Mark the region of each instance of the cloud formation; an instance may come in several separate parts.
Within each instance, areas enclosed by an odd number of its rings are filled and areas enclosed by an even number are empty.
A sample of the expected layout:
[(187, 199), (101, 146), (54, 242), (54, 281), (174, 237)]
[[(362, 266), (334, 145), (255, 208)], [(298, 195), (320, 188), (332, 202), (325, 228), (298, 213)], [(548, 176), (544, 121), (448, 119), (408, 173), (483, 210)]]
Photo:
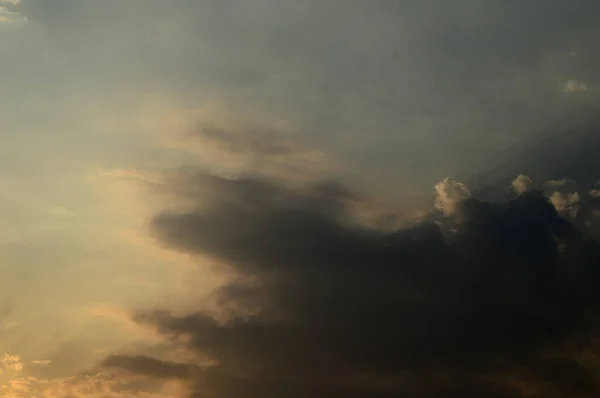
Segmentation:
[(580, 196), (577, 192), (568, 194), (563, 194), (559, 192), (556, 192), (551, 196), (550, 201), (554, 206), (558, 212), (569, 211), (574, 205), (578, 204), (580, 200)]
[(563, 91), (570, 94), (578, 92), (584, 92), (588, 90), (588, 89), (587, 85), (574, 79), (571, 79), (566, 82), (565, 83), (563, 87)]
[(192, 127), (187, 126), (183, 127), (187, 133), (165, 137), (166, 145), (192, 153), (198, 161), (213, 169), (230, 174), (258, 174), (284, 180), (309, 180), (334, 170), (334, 162), (322, 152), (293, 142), (283, 133), (270, 128), (247, 128), (231, 122), (222, 126), (216, 125), (201, 120), (193, 120), (194, 115), (189, 115), (188, 120)]
[(16, 25), (20, 25), (28, 22), (28, 19), (22, 14), (16, 11), (11, 11), (13, 10), (9, 7), (18, 5), (22, 1), (18, 0), (0, 0), (0, 24)]
[[(164, 378), (176, 377), (177, 373), (173, 373), (173, 367), (162, 366), (157, 368), (162, 376), (158, 379), (154, 378), (155, 374), (144, 375), (142, 370), (148, 367), (149, 360), (145, 358), (129, 358), (121, 360), (118, 356), (107, 358), (103, 363), (103, 369), (90, 369), (69, 377), (43, 377), (27, 368), (24, 361), (17, 355), (4, 354), (0, 359), (0, 396), (10, 398), (28, 398), (32, 397), (61, 398), (68, 397), (79, 398), (185, 398), (188, 394), (188, 388), (178, 380), (164, 380)], [(49, 360), (34, 360), (30, 362), (35, 367), (51, 365)], [(129, 374), (126, 370), (129, 363), (136, 363), (137, 374)], [(110, 366), (117, 361), (125, 371), (112, 371)]]
[(470, 197), (470, 193), (466, 185), (451, 178), (447, 178), (435, 185), (436, 198), (435, 207), (440, 210), (446, 215), (451, 215), (456, 210), (456, 206), (461, 202)]
[(0, 373), (6, 372), (17, 373), (22, 372), (24, 365), (21, 359), (16, 355), (12, 355), (5, 353), (0, 359)]
[(525, 175), (521, 174), (512, 182), (512, 186), (515, 191), (520, 194), (527, 192), (533, 189), (533, 182), (530, 177), (529, 177)]
[(191, 397), (247, 398), (282, 397), (483, 397), (594, 397), (600, 390), (594, 379), (596, 362), (589, 358), (599, 329), (595, 317), (600, 309), (599, 282), (600, 245), (580, 234), (540, 192), (526, 192), (505, 203), (491, 204), (468, 196), (466, 187), (455, 180), (445, 179), (437, 189), (459, 215), (451, 235), (445, 237), (438, 225), (426, 223), (388, 233), (352, 222), (345, 204), (350, 191), (335, 183), (299, 190), (257, 179), (227, 179), (200, 173), (186, 174), (177, 181), (179, 192), (196, 192), (199, 206), (189, 211), (160, 213), (153, 221), (154, 236), (167, 247), (193, 255), (215, 257), (239, 275), (214, 295), (227, 316), (217, 319), (202, 311), (181, 315), (159, 309), (138, 312), (133, 319), (158, 331), (169, 341), (176, 341), (209, 360), (192, 373), (184, 364), (138, 355), (109, 357), (105, 364), (142, 375), (189, 380), (192, 385)]
[[(164, 386), (140, 377), (128, 377), (103, 371), (104, 372), (86, 373), (77, 376), (48, 379), (29, 376), (17, 377), (0, 386), (0, 393), (3, 397), (12, 398), (28, 398), (33, 397), (56, 398), (140, 398), (185, 398), (187, 391), (176, 383)], [(148, 392), (145, 387), (151, 387), (155, 392)]]
[[(276, 0), (239, 1), (123, 2), (57, 0), (26, 0), (23, 9), (5, 1), (8, 12), (22, 12), (35, 22), (35, 29), (3, 29), (4, 93), (5, 170), (27, 189), (18, 204), (28, 223), (15, 216), (17, 207), (6, 205), (5, 230), (40, 225), (26, 199), (43, 194), (69, 200), (55, 202), (76, 213), (69, 236), (49, 232), (57, 247), (68, 241), (78, 248), (120, 237), (115, 225), (126, 225), (129, 233), (145, 215), (140, 204), (103, 181), (100, 185), (119, 212), (74, 192), (82, 173), (92, 167), (119, 168), (149, 167), (154, 170), (180, 163), (179, 154), (167, 153), (133, 134), (136, 104), (151, 95), (168, 96), (194, 108), (216, 99), (235, 115), (242, 111), (279, 131), (295, 130), (305, 147), (271, 137), (256, 147), (254, 132), (228, 126), (227, 117), (215, 117), (193, 136), (195, 162), (199, 153), (213, 169), (226, 168), (286, 179), (313, 177), (330, 164), (315, 161), (322, 150), (342, 161), (378, 188), (431, 193), (434, 182), (461, 167), (473, 173), (473, 162), (528, 135), (538, 141), (548, 130), (536, 130), (588, 103), (591, 109), (578, 115), (585, 119), (596, 114), (599, 57), (596, 49), (598, 1), (535, 0), (517, 7), (510, 2), (477, 4), (471, 0), (389, 3), (348, 0), (287, 2)], [(317, 396), (324, 389), (367, 395), (387, 389), (392, 396), (430, 384), (448, 386), (448, 379), (482, 385), (543, 385), (536, 373), (537, 350), (519, 363), (509, 355), (504, 365), (481, 366), (481, 374), (447, 365), (462, 355), (450, 352), (437, 366), (420, 351), (439, 353), (443, 340), (431, 333), (452, 324), (451, 336), (461, 335), (455, 319), (468, 331), (473, 317), (456, 315), (454, 300), (468, 313), (472, 301), (493, 302), (486, 294), (468, 289), (494, 287), (485, 277), (489, 268), (509, 268), (499, 281), (517, 291), (514, 297), (498, 287), (497, 300), (510, 302), (505, 312), (490, 304), (490, 313), (517, 314), (513, 300), (529, 308), (554, 309), (558, 304), (540, 299), (530, 306), (520, 274), (537, 257), (518, 250), (519, 244), (529, 247), (535, 234), (520, 236), (521, 224), (506, 225), (514, 214), (527, 215), (526, 195), (506, 206), (465, 199), (478, 192), (453, 184), (441, 184), (439, 208), (449, 214), (459, 212), (458, 226), (444, 219), (442, 241), (435, 226), (388, 232), (366, 224), (354, 211), (355, 197), (331, 182), (304, 189), (283, 187), (257, 179), (231, 180), (185, 175), (171, 187), (187, 208), (158, 218), (154, 226), (161, 243), (187, 259), (210, 254), (239, 274), (239, 280), (214, 295), (224, 314), (217, 322), (201, 310), (187, 314), (149, 311), (134, 320), (158, 329), (169, 345), (173, 336), (198, 356), (208, 344), (217, 363), (204, 374), (180, 372), (184, 359), (159, 355), (157, 351), (121, 352), (105, 362), (110, 368), (189, 380), (209, 379), (206, 386), (218, 396), (248, 380), (273, 389), (313, 383)], [(148, 266), (160, 250), (149, 244), (140, 248), (147, 257), (120, 259), (121, 245), (108, 247), (102, 253), (64, 254), (81, 268), (49, 267), (48, 263), (66, 264), (67, 260), (47, 258), (49, 241), (23, 246), (23, 261), (4, 258), (12, 272), (35, 262), (28, 275), (37, 275), (45, 289), (35, 290), (29, 314), (37, 309), (50, 319), (89, 298), (146, 302), (138, 283), (151, 280), (167, 291), (167, 277)], [(553, 154), (529, 168), (517, 163), (502, 180), (502, 193), (520, 171), (539, 182), (568, 175), (582, 181), (565, 166), (592, 173), (599, 146), (577, 139), (588, 155), (578, 156), (558, 140), (554, 144), (572, 160)], [(560, 191), (560, 196), (579, 192), (581, 211), (574, 216), (560, 214), (585, 231), (597, 210), (586, 189)], [(60, 356), (50, 356), (35, 344), (25, 364), (39, 372), (60, 367)], [(588, 250), (568, 242), (551, 254), (570, 264), (575, 257), (588, 262)], [(28, 330), (51, 337), (46, 329), (18, 312), (21, 327), (12, 333), (24, 341)], [(279, 339), (295, 343), (306, 361), (268, 355), (283, 344)], [(380, 352), (389, 350), (390, 356), (424, 358), (422, 368), (411, 368), (400, 360), (386, 362)], [(485, 257), (500, 251), (502, 239), (514, 254), (496, 267)], [(480, 222), (496, 232), (467, 234), (475, 214), (489, 214)], [(305, 307), (318, 308), (323, 329), (333, 324), (337, 339), (312, 327), (316, 318)], [(564, 95), (562, 87), (572, 77), (588, 91)], [(585, 359), (562, 351), (559, 356), (593, 370)], [(411, 344), (410, 327), (426, 341), (414, 343), (415, 355), (402, 347)], [(31, 366), (31, 358), (52, 358), (52, 366)], [(214, 329), (215, 342), (196, 343), (205, 332)], [(323, 364), (321, 376), (307, 370), (306, 362)], [(577, 375), (576, 367), (559, 364), (561, 374)], [(345, 340), (362, 342), (362, 355), (352, 348)], [(478, 317), (493, 331), (494, 321), (486, 314)], [(178, 126), (169, 125), (163, 130), (172, 137)], [(531, 217), (523, 217), (524, 226), (541, 217)], [(130, 272), (125, 263), (143, 263)], [(173, 302), (158, 295), (151, 302)], [(69, 214), (47, 208), (55, 217)], [(256, 395), (257, 385), (242, 389)], [(24, 297), (21, 286), (6, 279)], [(113, 284), (127, 287), (115, 294)], [(63, 396), (84, 394), (61, 391)]]

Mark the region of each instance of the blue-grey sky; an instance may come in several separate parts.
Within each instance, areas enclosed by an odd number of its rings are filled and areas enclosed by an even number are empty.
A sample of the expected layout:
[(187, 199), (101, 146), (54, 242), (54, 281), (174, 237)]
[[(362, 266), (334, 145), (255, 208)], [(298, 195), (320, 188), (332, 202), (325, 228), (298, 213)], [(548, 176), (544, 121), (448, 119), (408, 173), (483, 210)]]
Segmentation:
[[(434, 184), (447, 176), (482, 175), (512, 149), (551, 139), (557, 122), (592, 123), (600, 97), (599, 3), (592, 0), (492, 1), (217, 0), (0, 0), (0, 215), (4, 221), (0, 231), (0, 301), (6, 301), (6, 310), (0, 318), (0, 352), (9, 355), (0, 361), (0, 381), (9, 397), (31, 396), (47, 386), (49, 397), (129, 397), (113, 378), (102, 376), (103, 393), (77, 372), (88, 371), (106, 352), (156, 349), (158, 337), (129, 319), (129, 310), (162, 302), (175, 311), (187, 309), (227, 277), (207, 264), (197, 271), (196, 260), (164, 248), (147, 235), (147, 227), (153, 215), (174, 201), (162, 184), (165, 171), (185, 164), (227, 173), (254, 172), (289, 181), (337, 177), (392, 204), (432, 195)], [(154, 396), (185, 396), (185, 384), (171, 382), (161, 385), (147, 384)], [(32, 376), (27, 382), (17, 376)]]

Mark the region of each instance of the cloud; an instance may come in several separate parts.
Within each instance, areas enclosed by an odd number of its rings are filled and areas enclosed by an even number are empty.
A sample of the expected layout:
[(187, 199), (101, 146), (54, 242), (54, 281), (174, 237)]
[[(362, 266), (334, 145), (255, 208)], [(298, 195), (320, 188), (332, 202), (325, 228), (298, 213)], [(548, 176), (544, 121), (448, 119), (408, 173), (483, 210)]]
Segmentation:
[[(93, 316), (112, 323), (112, 329), (121, 330), (139, 343), (146, 343), (144, 342), (157, 343), (162, 340), (159, 335), (151, 329), (142, 327), (142, 326), (132, 320), (128, 312), (123, 309), (113, 307), (104, 305), (99, 305), (95, 306), (84, 308), (84, 312)], [(78, 310), (75, 316), (80, 317), (83, 315)]]
[(228, 156), (233, 161), (241, 162), (240, 166), (242, 171), (248, 173), (265, 173), (284, 176), (289, 179), (294, 176), (300, 177), (306, 174), (314, 175), (325, 170), (328, 160), (325, 154), (290, 142), (273, 131), (234, 131), (207, 126), (198, 126), (195, 136), (198, 148), (211, 149), (215, 152), (212, 156), (219, 155), (222, 161), (224, 156)]
[(10, 355), (6, 353), (0, 359), (0, 372), (9, 372), (18, 373), (23, 370), (24, 364), (20, 357), (15, 355)]
[[(460, 178), (465, 182), (478, 197), (484, 197), (489, 200), (498, 200), (505, 192), (504, 182), (515, 175), (525, 174), (535, 181), (548, 181), (541, 186), (550, 196), (554, 190), (569, 190), (573, 192), (573, 187), (579, 185), (587, 190), (595, 184), (597, 177), (596, 171), (600, 165), (599, 158), (596, 154), (600, 145), (600, 125), (597, 118), (588, 118), (583, 121), (579, 120), (574, 113), (573, 117), (563, 120), (552, 127), (544, 130), (544, 137), (535, 137), (529, 140), (525, 140), (505, 151), (494, 167), (485, 167), (481, 173), (474, 173), (471, 169), (468, 174)], [(582, 112), (587, 112), (586, 108)]]
[[(544, 183), (539, 193), (543, 193), (561, 216), (574, 224), (578, 230), (589, 238), (600, 239), (600, 224), (597, 215), (600, 209), (600, 195), (596, 194), (597, 189), (593, 188), (598, 184), (592, 184), (592, 189), (580, 184), (574, 180), (569, 178), (562, 178), (560, 179), (550, 180)], [(587, 191), (587, 194), (580, 194)]]
[(216, 257), (239, 276), (215, 292), (228, 317), (217, 319), (202, 310), (179, 315), (159, 308), (135, 313), (134, 321), (154, 328), (168, 341), (179, 338), (188, 348), (212, 360), (190, 374), (183, 363), (134, 354), (107, 358), (105, 365), (158, 379), (188, 377), (193, 387), (190, 397), (214, 396), (222, 398), (311, 397), (460, 397), (593, 396), (600, 391), (593, 377), (598, 362), (589, 358), (600, 330), (594, 320), (600, 309), (599, 282), (600, 244), (581, 237), (567, 220), (560, 217), (548, 199), (537, 192), (526, 192), (505, 203), (489, 203), (470, 197), (465, 186), (449, 178), (438, 184), (437, 191), (462, 217), (453, 225), (457, 231), (446, 239), (437, 224), (424, 224), (388, 232), (351, 222), (345, 204), (351, 190), (330, 183), (319, 189), (295, 189), (258, 179), (230, 179), (198, 173), (184, 174), (172, 189), (197, 195), (198, 207), (184, 212), (161, 212), (153, 221), (154, 235), (165, 246), (191, 255)]
[(580, 92), (584, 92), (588, 90), (588, 88), (585, 84), (574, 79), (571, 79), (564, 83), (563, 88), (562, 87), (563, 92), (571, 94), (573, 93)]
[(14, 378), (0, 385), (0, 393), (3, 397), (12, 398), (25, 398), (34, 397), (57, 398), (69, 397), (78, 398), (183, 398), (187, 395), (185, 387), (177, 382), (161, 383), (141, 377), (131, 377), (104, 371), (102, 372), (88, 372), (80, 375), (69, 377), (44, 379), (31, 376), (25, 376)]
[(596, 182), (592, 188), (593, 189), (589, 190), (588, 195), (593, 198), (600, 198), (600, 182)]
[(322, 152), (298, 144), (291, 141), (282, 133), (269, 128), (250, 128), (233, 125), (223, 127), (219, 127), (203, 122), (197, 122), (191, 131), (174, 139), (171, 136), (167, 145), (193, 153), (203, 163), (216, 170), (231, 174), (240, 174), (261, 175), (284, 180), (308, 180), (332, 171), (334, 167), (332, 160)]
[(580, 202), (580, 198), (579, 194), (575, 192), (576, 193), (565, 194), (558, 192), (554, 192), (554, 194), (550, 197), (550, 201), (555, 208), (559, 212), (569, 211), (572, 207)]
[(51, 360), (34, 360), (33, 359), (32, 364), (37, 365), (49, 365), (51, 362)]
[(512, 182), (512, 186), (515, 191), (520, 194), (530, 191), (533, 189), (533, 183), (530, 177), (521, 174)]
[(436, 197), (435, 207), (440, 210), (446, 215), (450, 215), (455, 211), (457, 204), (470, 196), (470, 193), (466, 185), (451, 178), (447, 178), (435, 185)]
[(0, 6), (0, 24), (7, 24), (16, 25), (25, 23), (28, 21), (25, 16), (17, 12), (10, 11), (8, 8)]
[(134, 371), (135, 373), (158, 378), (173, 379), (189, 379), (193, 374), (196, 368), (192, 365), (183, 363), (172, 363), (148, 357), (140, 356), (113, 355), (108, 357), (103, 361), (102, 366), (107, 367), (114, 367)]
[(9, 7), (14, 6), (20, 4), (20, 0), (0, 0), (0, 24), (16, 25), (20, 25), (28, 22), (27, 18), (22, 14), (16, 11), (12, 11)]
[(566, 178), (562, 178), (564, 179), (554, 180), (550, 180), (544, 183), (544, 186), (551, 187), (560, 187), (568, 185), (576, 184), (577, 183), (573, 180)]

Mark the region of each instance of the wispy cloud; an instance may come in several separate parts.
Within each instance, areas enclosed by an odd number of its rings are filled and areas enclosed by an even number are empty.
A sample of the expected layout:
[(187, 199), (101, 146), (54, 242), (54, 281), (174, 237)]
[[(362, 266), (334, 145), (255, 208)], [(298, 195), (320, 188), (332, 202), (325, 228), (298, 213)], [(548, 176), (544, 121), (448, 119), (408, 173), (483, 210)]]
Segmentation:
[(48, 365), (52, 362), (49, 360), (34, 360), (33, 359), (32, 364), (37, 365)]

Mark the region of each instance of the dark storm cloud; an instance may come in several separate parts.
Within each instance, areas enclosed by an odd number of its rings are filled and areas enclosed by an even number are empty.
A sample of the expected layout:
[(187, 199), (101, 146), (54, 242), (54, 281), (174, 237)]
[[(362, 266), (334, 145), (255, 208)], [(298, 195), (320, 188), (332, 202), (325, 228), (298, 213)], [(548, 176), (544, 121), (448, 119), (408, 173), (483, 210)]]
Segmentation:
[[(260, 308), (259, 312), (230, 313), (225, 323), (201, 312), (181, 316), (160, 310), (138, 313), (135, 320), (155, 327), (169, 339), (189, 335), (188, 348), (211, 358), (217, 364), (194, 374), (195, 396), (241, 397), (521, 397), (533, 390), (537, 397), (592, 396), (600, 391), (593, 379), (595, 370), (570, 351), (568, 347), (585, 347), (598, 330), (594, 321), (599, 309), (600, 245), (583, 237), (539, 192), (524, 193), (509, 202), (495, 205), (472, 198), (457, 204), (454, 215), (458, 232), (446, 237), (435, 223), (386, 233), (352, 223), (344, 212), (348, 191), (325, 183), (318, 189), (293, 190), (263, 181), (247, 179), (231, 180), (200, 174), (188, 174), (178, 181), (182, 192), (198, 192), (198, 186), (209, 187), (212, 200), (202, 199), (197, 211), (159, 214), (152, 224), (157, 238), (170, 248), (192, 254), (216, 256), (252, 284), (234, 282), (217, 292), (223, 306)], [(162, 376), (170, 378), (171, 364), (149, 359), (120, 357), (111, 364), (147, 374), (166, 369)]]

